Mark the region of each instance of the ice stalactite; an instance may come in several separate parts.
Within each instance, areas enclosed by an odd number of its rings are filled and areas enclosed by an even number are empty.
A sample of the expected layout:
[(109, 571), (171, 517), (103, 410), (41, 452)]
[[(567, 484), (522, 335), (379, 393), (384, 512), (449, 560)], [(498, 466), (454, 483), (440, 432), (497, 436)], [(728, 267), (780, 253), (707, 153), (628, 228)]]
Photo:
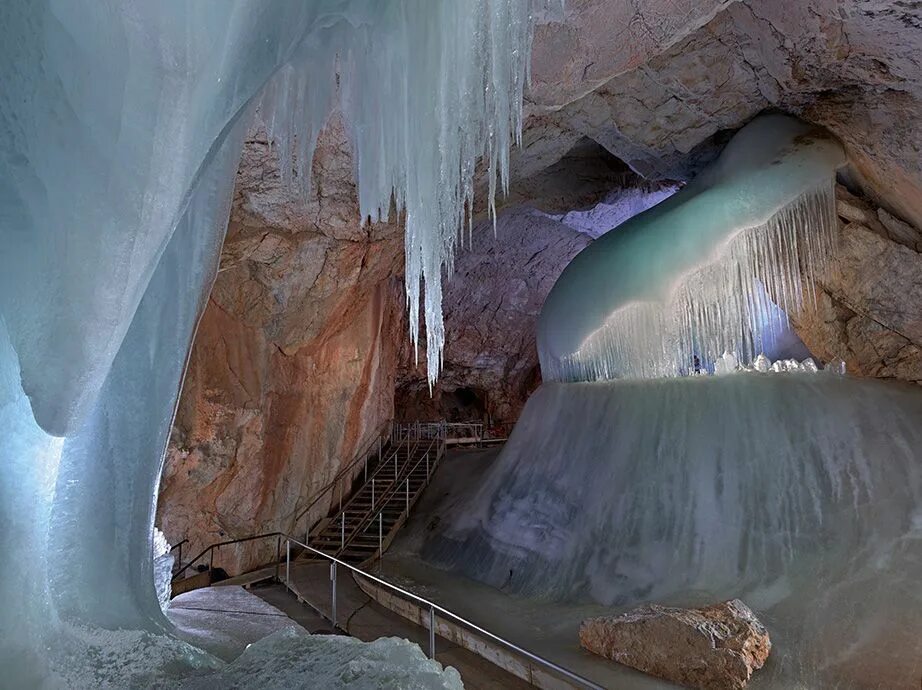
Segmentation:
[(426, 327), (427, 365), (430, 384), (438, 377), (445, 334), (441, 307), (443, 270), (450, 271), (459, 238), (471, 216), (477, 161), (483, 161), (488, 185), (488, 206), (492, 212), (498, 188), (506, 189), (509, 179), (509, 150), (521, 134), (523, 91), (527, 75), (533, 26), (532, 6), (560, 5), (554, 0), (473, 0), (469, 2), (409, 1), (384, 3), (374, 24), (355, 26), (343, 19), (326, 30), (323, 43), (305, 42), (272, 82), (261, 107), (271, 139), (279, 143), (282, 178), (302, 188), (307, 184), (315, 139), (332, 103), (338, 101), (351, 131), (355, 150), (361, 216), (385, 220), (394, 204), (398, 213), (406, 213), (406, 289), (411, 337), (418, 342), (421, 301)]
[(744, 364), (772, 346), (772, 337), (785, 329), (786, 313), (798, 310), (812, 297), (810, 277), (823, 269), (834, 249), (838, 231), (833, 183), (836, 169), (845, 161), (841, 147), (829, 137), (793, 119), (778, 115), (761, 117), (742, 130), (712, 167), (677, 194), (597, 241), (569, 265), (548, 297), (539, 323), (539, 351), (545, 379), (577, 381), (676, 376), (694, 372), (695, 362), (712, 362), (728, 351)]

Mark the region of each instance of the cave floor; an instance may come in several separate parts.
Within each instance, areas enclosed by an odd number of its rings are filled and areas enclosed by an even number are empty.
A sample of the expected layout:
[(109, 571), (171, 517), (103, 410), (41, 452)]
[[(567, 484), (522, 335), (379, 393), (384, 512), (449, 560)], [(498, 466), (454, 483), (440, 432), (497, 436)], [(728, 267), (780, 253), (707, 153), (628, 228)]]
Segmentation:
[(262, 598), (255, 596), (241, 587), (223, 586), (198, 589), (179, 595), (171, 601), (166, 615), (176, 627), (176, 633), (182, 639), (226, 661), (231, 661), (239, 656), (247, 646), (280, 629), (294, 627), (310, 628)]
[[(417, 643), (424, 651), (428, 649), (429, 632), (375, 602), (358, 587), (351, 577), (340, 572), (337, 584), (337, 626), (352, 636), (364, 641), (370, 641), (383, 637), (397, 636)], [(528, 684), (475, 654), (439, 636), (436, 641), (436, 659), (446, 666), (452, 666), (458, 670), (466, 688), (476, 690), (492, 688), (531, 688)], [(297, 561), (291, 567), (292, 587), (306, 600), (304, 604), (293, 604), (305, 608), (311, 608), (325, 616), (331, 616), (331, 590), (329, 578), (329, 564), (323, 563)], [(288, 595), (291, 601), (282, 608), (296, 619), (290, 611), (291, 602), (296, 602), (294, 595)], [(329, 630), (329, 622), (324, 627)]]
[(403, 555), (386, 558), (379, 576), (438, 604), (533, 653), (538, 654), (605, 687), (644, 690), (672, 689), (676, 686), (606, 660), (580, 648), (578, 632), (581, 621), (587, 617), (612, 614), (611, 608), (599, 605), (567, 605), (535, 601), (506, 594), (494, 588), (458, 575), (433, 568), (419, 559)]

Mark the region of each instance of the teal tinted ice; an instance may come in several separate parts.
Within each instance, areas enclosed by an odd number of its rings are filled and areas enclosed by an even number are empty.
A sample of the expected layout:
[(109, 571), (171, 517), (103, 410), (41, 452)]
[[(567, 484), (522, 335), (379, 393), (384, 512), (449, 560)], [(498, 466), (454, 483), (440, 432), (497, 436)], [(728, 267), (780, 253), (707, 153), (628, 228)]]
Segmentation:
[(713, 165), (675, 195), (597, 240), (568, 265), (548, 297), (539, 320), (538, 343), (543, 376), (548, 380), (590, 380), (681, 375), (692, 369), (695, 357), (712, 361), (727, 350), (746, 363), (761, 351), (763, 326), (774, 321), (772, 299), (786, 311), (797, 309), (807, 299), (802, 286), (805, 273), (821, 268), (831, 252), (836, 230), (833, 187), (836, 169), (846, 162), (841, 146), (822, 131), (785, 115), (766, 115), (758, 118), (737, 133)]

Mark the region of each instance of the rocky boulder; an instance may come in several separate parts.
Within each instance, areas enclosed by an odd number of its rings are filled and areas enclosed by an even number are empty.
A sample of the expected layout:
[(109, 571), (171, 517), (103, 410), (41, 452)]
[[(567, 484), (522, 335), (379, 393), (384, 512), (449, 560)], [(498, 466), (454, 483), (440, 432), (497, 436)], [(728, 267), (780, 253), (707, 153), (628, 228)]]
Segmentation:
[(744, 603), (736, 599), (706, 607), (691, 609), (646, 605), (617, 616), (590, 618), (583, 622), (579, 632), (581, 645), (589, 651), (655, 676), (689, 687), (711, 690), (731, 690), (745, 688), (754, 670), (761, 668), (770, 653), (771, 645), (767, 631)]

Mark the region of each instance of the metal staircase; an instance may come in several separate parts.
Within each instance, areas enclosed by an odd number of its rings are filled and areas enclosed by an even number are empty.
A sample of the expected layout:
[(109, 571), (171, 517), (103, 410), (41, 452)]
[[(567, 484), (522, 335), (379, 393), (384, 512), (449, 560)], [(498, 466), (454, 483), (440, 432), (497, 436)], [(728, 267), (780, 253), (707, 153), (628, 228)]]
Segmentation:
[[(387, 549), (432, 477), (448, 446), (457, 445), (479, 445), (497, 440), (484, 433), (484, 424), (475, 423), (421, 422), (399, 423), (387, 421), (374, 432), (370, 439), (324, 487), (310, 496), (296, 512), (282, 518), (279, 522), (304, 537), (313, 549), (350, 563), (363, 565), (377, 558)], [(223, 549), (266, 538), (266, 533), (212, 543), (188, 562), (182, 563), (182, 541), (175, 547), (179, 553), (173, 576), (174, 593), (210, 584), (215, 557)], [(200, 580), (193, 583), (187, 575), (194, 566), (200, 572)], [(277, 537), (275, 564), (281, 561), (282, 539)]]
[(308, 542), (313, 548), (351, 564), (362, 565), (377, 559), (388, 547), (427, 485), (445, 452), (445, 439), (443, 434), (431, 432), (429, 426), (415, 425), (394, 425), (389, 441), (382, 451), (379, 462), (365, 480), (339, 508), (327, 518), (320, 521), (308, 536)]

